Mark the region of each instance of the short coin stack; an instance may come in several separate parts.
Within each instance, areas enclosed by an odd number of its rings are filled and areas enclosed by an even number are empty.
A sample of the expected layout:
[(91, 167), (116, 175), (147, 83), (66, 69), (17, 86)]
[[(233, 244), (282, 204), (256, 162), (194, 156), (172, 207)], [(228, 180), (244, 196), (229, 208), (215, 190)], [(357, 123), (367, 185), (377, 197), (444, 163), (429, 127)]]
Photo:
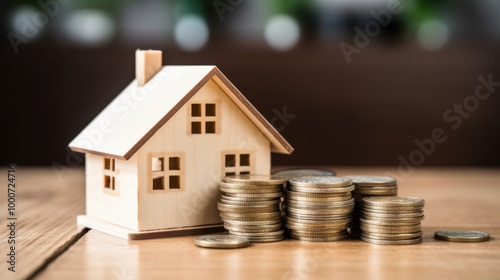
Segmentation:
[(360, 227), (361, 231), (361, 240), (369, 243), (389, 245), (405, 245), (421, 243), (422, 239), (421, 222), (424, 218), (424, 213), (423, 209), (425, 201), (421, 198), (388, 196), (384, 197), (382, 196), (365, 197), (363, 200), (363, 210)]
[(222, 195), (218, 207), (225, 229), (229, 231), (229, 234), (247, 238), (251, 242), (272, 242), (282, 240), (284, 237), (280, 208), (280, 204), (283, 191), (283, 187), (287, 180), (284, 177), (264, 175), (236, 175), (226, 177), (219, 185)]
[(363, 205), (363, 198), (373, 196), (396, 196), (398, 191), (397, 187), (397, 183), (396, 179), (390, 177), (380, 176), (369, 176), (360, 175), (356, 176), (345, 176), (342, 178), (348, 178), (352, 180), (355, 187), (353, 193), (352, 191), (355, 202), (355, 208), (353, 214), (353, 219), (351, 227), (351, 232), (357, 236), (359, 235), (360, 229), (360, 219), (362, 215)]
[(349, 237), (347, 230), (352, 219), (352, 212), (354, 208), (354, 200), (350, 194), (354, 187), (350, 179), (328, 176), (307, 176), (307, 177), (290, 178), (286, 193), (286, 220), (285, 225), (291, 237), (299, 240), (323, 242), (334, 241), (345, 239)]

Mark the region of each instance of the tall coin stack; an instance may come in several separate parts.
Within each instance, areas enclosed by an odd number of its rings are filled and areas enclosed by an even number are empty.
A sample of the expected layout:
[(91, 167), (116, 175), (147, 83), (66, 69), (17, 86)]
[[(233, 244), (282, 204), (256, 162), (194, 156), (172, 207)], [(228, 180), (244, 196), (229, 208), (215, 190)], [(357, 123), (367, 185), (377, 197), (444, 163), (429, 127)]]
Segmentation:
[(362, 217), (363, 203), (363, 198), (373, 196), (396, 196), (398, 191), (397, 187), (397, 183), (396, 179), (390, 177), (380, 176), (366, 176), (361, 175), (357, 176), (344, 176), (344, 178), (348, 178), (352, 180), (355, 187), (353, 193), (352, 191), (355, 202), (355, 206), (353, 214), (353, 220), (351, 226), (351, 233), (354, 235), (359, 237), (360, 229), (360, 218)]
[(405, 245), (421, 243), (422, 239), (421, 222), (424, 218), (424, 200), (420, 198), (408, 197), (397, 197), (365, 197), (363, 200), (363, 210), (360, 227), (361, 231), (361, 240), (369, 243), (389, 245)]
[(219, 185), (222, 195), (218, 207), (222, 219), (224, 223), (224, 228), (229, 231), (229, 234), (247, 238), (251, 242), (272, 242), (282, 240), (284, 237), (280, 207), (281, 198), (283, 193), (283, 185), (287, 182), (286, 178), (277, 176), (261, 175), (237, 175), (226, 177)]
[(354, 208), (354, 200), (350, 193), (355, 188), (350, 179), (327, 176), (309, 176), (290, 179), (287, 187), (285, 205), (286, 203), (286, 220), (285, 225), (291, 237), (299, 240), (323, 242), (335, 241), (349, 238), (348, 228), (352, 218), (352, 212)]

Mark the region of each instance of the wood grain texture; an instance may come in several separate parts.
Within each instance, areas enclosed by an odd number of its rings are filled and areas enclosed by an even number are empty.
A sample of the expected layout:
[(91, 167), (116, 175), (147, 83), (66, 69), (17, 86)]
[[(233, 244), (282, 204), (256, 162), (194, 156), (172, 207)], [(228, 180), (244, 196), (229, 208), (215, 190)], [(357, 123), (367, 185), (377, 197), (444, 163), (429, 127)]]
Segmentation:
[(0, 269), (0, 279), (23, 279), (29, 276), (62, 251), (82, 233), (83, 228), (77, 228), (75, 216), (84, 213), (84, 173), (82, 168), (71, 169), (67, 167), (56, 172), (51, 168), (33, 168), (17, 167), (16, 174), (17, 205), (16, 210), (17, 222), (16, 254), (17, 258), (16, 273), (7, 270), (6, 256), (8, 247), (7, 240), (7, 224), (6, 215), (7, 211), (6, 200), (7, 172), (5, 168), (0, 169), (0, 180), (2, 187), (2, 192), (0, 196), (0, 229), (1, 234), (0, 247), (1, 256)]
[[(248, 248), (233, 250), (207, 249), (196, 247), (193, 242), (193, 236), (135, 241), (128, 241), (92, 230), (88, 233), (39, 275), (38, 279), (333, 279), (498, 279), (500, 272), (500, 169), (448, 169), (444, 168), (418, 169), (407, 177), (399, 176), (396, 168), (334, 168), (339, 176), (360, 174), (393, 175), (399, 178), (399, 195), (404, 196), (416, 196), (426, 199), (425, 213), (426, 218), (423, 222), (424, 240), (423, 244), (404, 246), (388, 246), (368, 244), (358, 240), (352, 240), (328, 243), (315, 243), (292, 240), (266, 244), (253, 244)], [(439, 229), (474, 229), (489, 232), (493, 240), (481, 243), (456, 243), (433, 240), (433, 232)], [(83, 182), (79, 188), (83, 190)]]

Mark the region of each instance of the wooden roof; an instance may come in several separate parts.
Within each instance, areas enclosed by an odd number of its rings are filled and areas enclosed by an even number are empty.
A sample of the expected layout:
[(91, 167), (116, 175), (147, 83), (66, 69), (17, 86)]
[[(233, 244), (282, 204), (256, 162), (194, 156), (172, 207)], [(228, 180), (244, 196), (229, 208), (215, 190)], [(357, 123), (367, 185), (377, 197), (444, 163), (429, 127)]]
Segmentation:
[(137, 86), (136, 80), (132, 81), (75, 139), (68, 145), (73, 151), (96, 154), (121, 159), (129, 159), (160, 128), (204, 85), (211, 79), (213, 80), (271, 142), (271, 151), (278, 153), (289, 154), (293, 152), (293, 148), (222, 73), (216, 66), (164, 66), (144, 87)]

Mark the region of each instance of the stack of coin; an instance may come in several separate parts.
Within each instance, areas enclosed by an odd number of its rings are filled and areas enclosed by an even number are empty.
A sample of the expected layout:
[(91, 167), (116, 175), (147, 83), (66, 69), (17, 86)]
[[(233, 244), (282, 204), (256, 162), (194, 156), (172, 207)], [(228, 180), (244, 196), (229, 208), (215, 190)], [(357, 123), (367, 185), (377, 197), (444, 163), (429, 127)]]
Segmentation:
[(325, 242), (345, 239), (349, 237), (348, 230), (349, 224), (352, 219), (352, 212), (354, 208), (354, 200), (350, 194), (354, 187), (350, 179), (328, 176), (308, 176), (306, 177), (299, 177), (290, 179), (287, 187), (286, 196), (286, 220), (285, 225), (291, 237), (299, 240)]
[(361, 231), (361, 240), (369, 243), (391, 245), (404, 245), (421, 243), (422, 239), (421, 222), (424, 218), (424, 211), (423, 209), (425, 201), (421, 198), (388, 196), (384, 197), (382, 196), (365, 197), (363, 200), (363, 210), (360, 227)]
[(265, 175), (235, 175), (226, 177), (219, 185), (222, 195), (218, 207), (225, 229), (229, 231), (229, 234), (247, 238), (251, 242), (272, 242), (282, 240), (284, 237), (280, 207), (281, 198), (283, 193), (283, 186), (288, 181), (284, 177)]
[(396, 196), (398, 191), (397, 187), (397, 183), (396, 179), (390, 177), (380, 176), (371, 176), (359, 175), (357, 176), (344, 176), (344, 178), (348, 178), (352, 180), (355, 186), (354, 192), (352, 192), (355, 202), (355, 208), (353, 214), (353, 219), (350, 230), (352, 234), (359, 237), (360, 229), (360, 219), (362, 215), (363, 205), (363, 198), (373, 196)]

